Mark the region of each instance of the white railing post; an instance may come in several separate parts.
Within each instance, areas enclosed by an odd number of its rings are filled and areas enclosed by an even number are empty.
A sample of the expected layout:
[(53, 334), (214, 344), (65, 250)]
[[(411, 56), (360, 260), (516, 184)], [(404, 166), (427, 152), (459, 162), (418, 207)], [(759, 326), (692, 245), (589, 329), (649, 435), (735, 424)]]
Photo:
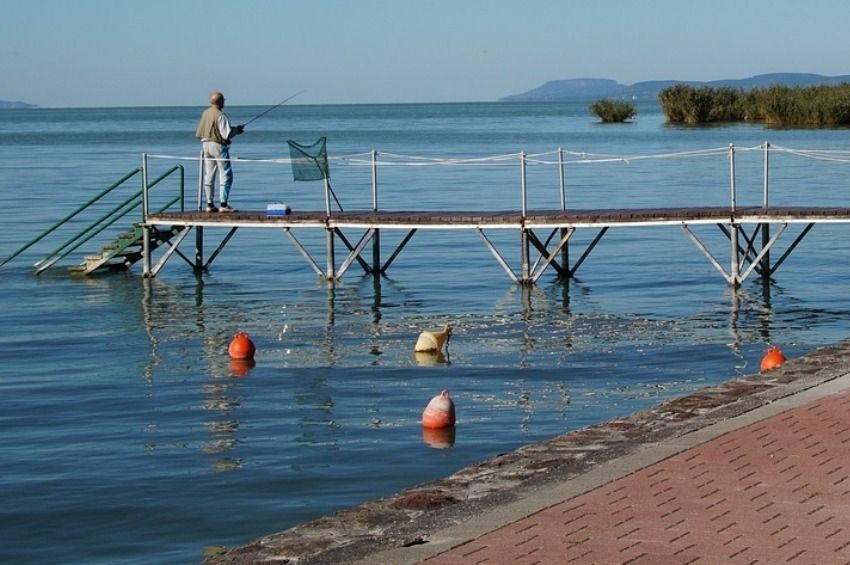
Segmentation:
[[(761, 262), (761, 274), (765, 281), (770, 277), (770, 250), (764, 251), (768, 246), (770, 241), (771, 227), (771, 223), (765, 223), (761, 225), (762, 231), (762, 246), (763, 254)], [(764, 147), (763, 178), (763, 207), (766, 211), (769, 205), (769, 152), (770, 144), (765, 140)]]
[(205, 166), (204, 159), (204, 153), (202, 149), (199, 153), (199, 172), (198, 183), (197, 206), (197, 210), (202, 210), (205, 201), (205, 197), (203, 193), (204, 171)]
[(560, 199), (561, 212), (566, 211), (566, 204), (565, 167), (563, 150), (560, 146), (557, 151), (559, 166), (559, 177)]
[[(560, 203), (562, 212), (566, 212), (566, 186), (565, 171), (564, 154), (563, 150), (560, 146), (558, 149), (559, 175)], [(569, 241), (561, 247), (561, 266), (564, 271), (568, 271), (569, 267)], [(567, 235), (567, 228), (560, 228), (560, 234), (562, 239)]]
[(372, 184), (372, 210), (376, 212), (378, 209), (378, 190), (377, 167), (377, 151), (373, 149), (371, 152), (371, 162)]
[(327, 177), (325, 177), (324, 180), (325, 203), (326, 209), (326, 217), (331, 217), (330, 194), (330, 186), (329, 181)]
[(768, 208), (769, 198), (769, 152), (770, 144), (765, 140), (764, 147), (763, 178), (763, 207)]
[(729, 147), (730, 180), (730, 191), (731, 209), (733, 213), (736, 209), (736, 183), (735, 160), (735, 153), (734, 144), (730, 144)]
[(526, 153), (523, 149), (520, 154), (521, 174), (521, 209), (522, 219), (524, 220), (527, 214), (527, 170)]
[(730, 188), (731, 210), (733, 218), (730, 228), (731, 257), (730, 272), (730, 279), (734, 286), (738, 286), (740, 279), (740, 273), (738, 247), (739, 234), (737, 225), (734, 221), (734, 214), (736, 210), (736, 183), (735, 160), (735, 153), (734, 144), (729, 144), (729, 151), (730, 175)]
[(528, 284), (530, 280), (529, 247), (529, 241), (527, 229), (525, 227), (525, 222), (527, 214), (527, 170), (526, 153), (523, 149), (520, 154), (521, 172), (521, 219), (522, 219), (520, 248), (521, 264), (521, 280), (522, 284)]
[[(377, 151), (373, 149), (371, 153), (372, 189), (372, 209), (376, 214), (378, 210), (378, 186)], [(381, 267), (380, 248), (380, 228), (375, 228), (374, 234), (372, 240), (372, 272), (376, 275), (380, 274)]]
[(142, 210), (143, 232), (143, 276), (147, 277), (151, 276), (151, 259), (150, 236), (150, 232), (146, 223), (147, 221), (149, 203), (148, 200), (148, 183), (149, 179), (148, 172), (148, 154), (143, 152), (142, 157)]
[(142, 153), (142, 181), (143, 185), (142, 198), (142, 220), (145, 221), (147, 217), (149, 208), (148, 197), (148, 153)]

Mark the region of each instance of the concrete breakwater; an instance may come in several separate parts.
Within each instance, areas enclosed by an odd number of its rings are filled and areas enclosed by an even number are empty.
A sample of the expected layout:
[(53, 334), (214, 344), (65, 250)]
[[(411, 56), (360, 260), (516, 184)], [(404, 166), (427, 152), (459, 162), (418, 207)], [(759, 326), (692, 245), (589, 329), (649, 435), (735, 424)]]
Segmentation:
[[(635, 469), (650, 463), (634, 457), (652, 446), (663, 446), (664, 457), (681, 450), (690, 434), (729, 420), (818, 387), (850, 374), (850, 342), (842, 342), (793, 360), (769, 373), (752, 375), (704, 388), (645, 410), (524, 447), (468, 467), (445, 478), (412, 487), (391, 496), (380, 498), (278, 533), (268, 535), (240, 547), (210, 555), (205, 563), (220, 564), (273, 562), (294, 563), (416, 562), (457, 545), (458, 538), (440, 533), (487, 515), (485, 530), (472, 529), (464, 535), (474, 537), (542, 509), (558, 501), (550, 495), (557, 490), (563, 499), (565, 485), (582, 483), (581, 489), (593, 488), (611, 480), (610, 463), (631, 459)], [(614, 465), (622, 474), (624, 465)]]

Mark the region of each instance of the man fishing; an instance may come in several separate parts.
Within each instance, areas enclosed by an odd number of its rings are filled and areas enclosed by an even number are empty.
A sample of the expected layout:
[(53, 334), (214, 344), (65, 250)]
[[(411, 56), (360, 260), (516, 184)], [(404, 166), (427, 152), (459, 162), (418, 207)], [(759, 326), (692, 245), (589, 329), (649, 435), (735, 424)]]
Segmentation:
[[(229, 196), (233, 181), (233, 174), (230, 159), (229, 148), (232, 138), (244, 132), (244, 125), (231, 126), (228, 118), (222, 110), (225, 104), (225, 99), (223, 93), (213, 91), (210, 95), (210, 106), (202, 113), (195, 136), (202, 140), (202, 148), (204, 164), (204, 177), (203, 184), (207, 201), (206, 212), (216, 212), (229, 213), (237, 211), (228, 204)], [(220, 196), (220, 205), (217, 209), (213, 202), (215, 177), (219, 176)]]

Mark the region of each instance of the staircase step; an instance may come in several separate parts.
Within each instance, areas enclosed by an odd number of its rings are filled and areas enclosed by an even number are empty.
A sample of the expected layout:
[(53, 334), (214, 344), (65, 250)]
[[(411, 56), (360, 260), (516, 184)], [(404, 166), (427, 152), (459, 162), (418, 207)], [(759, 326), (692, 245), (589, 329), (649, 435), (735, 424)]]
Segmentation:
[[(139, 224), (134, 224), (134, 230), (118, 233), (115, 241), (102, 245), (100, 254), (85, 255), (82, 265), (70, 267), (69, 270), (74, 273), (89, 274), (93, 272), (106, 269), (111, 270), (125, 270), (135, 263), (143, 258), (143, 244), (144, 228)], [(172, 227), (168, 230), (158, 231), (151, 230), (150, 235), (151, 250), (154, 250), (171, 239), (181, 231), (178, 227)]]

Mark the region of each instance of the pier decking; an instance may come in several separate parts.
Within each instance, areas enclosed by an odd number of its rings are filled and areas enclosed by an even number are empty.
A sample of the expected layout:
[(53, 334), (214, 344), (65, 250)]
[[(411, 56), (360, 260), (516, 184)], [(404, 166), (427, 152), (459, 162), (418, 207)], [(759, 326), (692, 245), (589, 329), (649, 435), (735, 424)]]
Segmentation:
[(524, 218), (520, 211), (456, 211), (444, 212), (398, 211), (336, 212), (327, 217), (324, 211), (295, 212), (282, 216), (271, 216), (262, 211), (242, 211), (227, 214), (199, 212), (169, 212), (148, 215), (148, 223), (154, 225), (246, 227), (310, 227), (331, 228), (335, 227), (405, 229), (455, 229), (498, 228), (515, 229), (545, 227), (568, 228), (658, 226), (670, 225), (732, 223), (736, 224), (850, 222), (850, 208), (818, 207), (751, 207), (739, 208), (734, 211), (723, 207), (631, 209), (557, 210), (539, 210), (527, 212)]

